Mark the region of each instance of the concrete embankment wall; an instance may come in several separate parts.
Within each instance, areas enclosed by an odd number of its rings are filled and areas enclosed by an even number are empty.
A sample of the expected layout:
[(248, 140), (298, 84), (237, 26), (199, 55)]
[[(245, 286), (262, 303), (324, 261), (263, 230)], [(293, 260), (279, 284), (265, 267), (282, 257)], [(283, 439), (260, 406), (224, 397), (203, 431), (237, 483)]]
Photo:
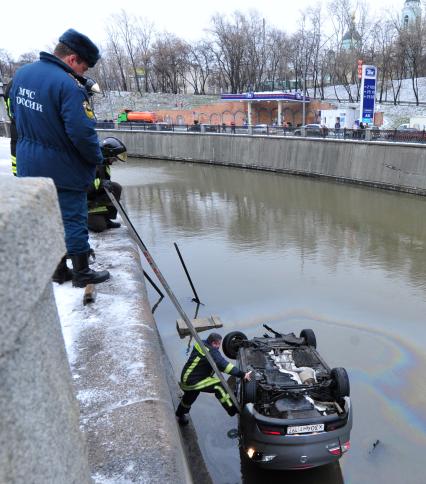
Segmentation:
[(396, 143), (324, 139), (302, 139), (294, 137), (276, 137), (199, 133), (176, 133), (149, 131), (144, 132), (99, 130), (99, 137), (115, 136), (121, 139), (127, 147), (129, 155), (151, 158), (192, 161), (280, 172), (299, 175), (327, 178), (335, 180), (418, 194), (426, 196), (426, 150), (424, 145)]
[[(153, 318), (145, 286), (138, 252), (125, 227), (102, 234), (91, 240), (104, 268), (109, 263), (112, 278), (100, 286), (95, 303), (87, 308), (82, 304), (72, 309), (78, 316), (67, 325), (83, 324), (73, 348), (76, 360), (71, 373), (67, 357), (51, 277), (65, 250), (63, 227), (55, 188), (51, 179), (0, 176), (0, 484), (82, 484), (94, 482), (192, 483), (191, 469), (203, 476), (199, 482), (211, 482), (201, 458), (196, 462), (192, 450), (190, 467), (174, 414), (178, 391)], [(197, 440), (193, 431), (184, 437), (197, 447)], [(175, 387), (169, 391), (168, 384), (170, 380)]]
[(79, 428), (79, 408), (74, 393), (72, 381), (53, 292), (51, 277), (65, 250), (63, 228), (55, 189), (52, 181), (44, 178), (23, 179), (0, 177), (0, 483), (49, 483), (66, 484), (91, 482), (86, 443)]

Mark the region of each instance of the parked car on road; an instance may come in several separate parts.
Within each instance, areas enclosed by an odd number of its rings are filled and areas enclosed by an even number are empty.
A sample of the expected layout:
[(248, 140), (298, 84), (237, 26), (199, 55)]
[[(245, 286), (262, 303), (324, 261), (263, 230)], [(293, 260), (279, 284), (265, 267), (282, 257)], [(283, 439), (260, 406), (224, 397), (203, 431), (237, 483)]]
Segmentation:
[(375, 140), (380, 139), (382, 134), (379, 127), (377, 126), (373, 125), (369, 128), (372, 134), (370, 136), (371, 140)]
[(253, 372), (251, 381), (239, 380), (236, 385), (236, 395), (242, 408), (239, 418), (239, 430), (242, 455), (262, 467), (270, 469), (304, 469), (329, 464), (341, 458), (350, 449), (350, 433), (352, 426), (352, 413), (349, 378), (344, 368), (330, 368), (316, 350), (316, 337), (312, 329), (303, 329), (298, 337), (293, 334), (281, 334), (264, 325), (266, 329), (274, 334), (274, 338), (266, 334), (262, 337), (255, 337), (249, 340), (245, 334), (237, 331), (227, 334), (223, 341), (223, 351), (228, 358), (235, 359), (240, 369)]
[(215, 133), (220, 132), (220, 125), (204, 124), (202, 124), (202, 130), (204, 129), (205, 132), (213, 132)]
[(268, 125), (266, 124), (256, 124), (253, 128), (253, 133), (256, 134), (267, 134), (268, 132)]
[(308, 137), (325, 137), (329, 134), (329, 129), (325, 126), (318, 124), (307, 124), (307, 125), (300, 127), (299, 127), (295, 129), (293, 134), (296, 136), (302, 136), (302, 128), (306, 129), (305, 130), (305, 135)]

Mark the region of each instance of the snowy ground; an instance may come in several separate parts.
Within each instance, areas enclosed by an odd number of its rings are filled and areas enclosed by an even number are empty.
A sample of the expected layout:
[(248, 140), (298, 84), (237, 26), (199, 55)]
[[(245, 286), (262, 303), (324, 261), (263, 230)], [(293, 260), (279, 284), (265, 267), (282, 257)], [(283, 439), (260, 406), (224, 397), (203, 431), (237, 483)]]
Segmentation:
[[(404, 79), (402, 82), (399, 97), (399, 99), (402, 104), (396, 105), (385, 103), (381, 104), (377, 102), (375, 111), (384, 112), (384, 123), (382, 127), (385, 129), (395, 128), (403, 123), (408, 123), (411, 117), (422, 116), (426, 116), (426, 106), (419, 106), (403, 104), (409, 102), (414, 104), (415, 100), (410, 79)], [(348, 95), (343, 86), (331, 86), (324, 89), (325, 98), (336, 98), (336, 92), (339, 99), (344, 101), (348, 101)], [(419, 92), (419, 101), (425, 103), (426, 101), (426, 78), (421, 78), (418, 80)], [(393, 102), (392, 88), (389, 84), (387, 91), (383, 97), (384, 101)], [(354, 99), (356, 98), (356, 88), (353, 84), (352, 91)]]
[[(95, 111), (99, 120), (106, 119), (116, 119), (118, 114), (125, 109), (148, 111), (179, 109), (196, 109), (197, 106), (220, 102), (220, 96), (208, 95), (204, 96), (196, 95), (145, 93), (141, 95), (134, 93), (112, 91), (94, 97)], [(410, 117), (419, 116), (426, 116), (426, 106), (407, 105), (406, 102), (416, 102), (413, 92), (410, 79), (404, 79), (401, 85), (399, 99), (402, 104), (396, 106), (386, 103), (376, 105), (376, 110), (385, 112), (383, 128), (395, 128), (400, 124), (408, 122)], [(336, 99), (336, 95), (343, 102), (348, 101), (348, 94), (343, 86), (330, 86), (325, 88), (325, 99)], [(418, 82), (420, 102), (426, 102), (426, 78), (419, 78)], [(389, 84), (387, 91), (383, 97), (383, 101), (393, 101), (392, 86)], [(356, 96), (356, 88), (353, 84), (352, 91), (355, 100)], [(311, 89), (309, 94), (314, 95)]]
[[(84, 289), (73, 288), (70, 282), (63, 285), (54, 284), (54, 292), (62, 327), (63, 334), (70, 364), (73, 365), (76, 359), (76, 353), (75, 346), (80, 337), (80, 333), (96, 322), (96, 318), (103, 319), (103, 314), (97, 314), (94, 321), (92, 314), (87, 321), (88, 313), (87, 308), (83, 306), (82, 301)], [(135, 313), (123, 297), (117, 294), (114, 297), (108, 296), (108, 300), (115, 309), (116, 313), (114, 316), (119, 320), (133, 321), (135, 324), (140, 323)], [(11, 176), (10, 151), (9, 138), (0, 138), (0, 176)], [(113, 274), (114, 279), (120, 280), (122, 284), (129, 284), (125, 261), (115, 260)], [(97, 237), (91, 237), (91, 245), (96, 249), (99, 245), (99, 241)], [(103, 298), (102, 292), (100, 289), (98, 297)]]

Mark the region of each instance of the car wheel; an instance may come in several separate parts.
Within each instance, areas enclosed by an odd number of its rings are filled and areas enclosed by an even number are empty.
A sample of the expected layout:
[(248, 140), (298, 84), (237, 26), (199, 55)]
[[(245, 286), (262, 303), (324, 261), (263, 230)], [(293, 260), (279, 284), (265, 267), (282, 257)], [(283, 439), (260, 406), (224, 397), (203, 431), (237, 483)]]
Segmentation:
[(317, 347), (316, 338), (314, 331), (311, 329), (303, 329), (300, 334), (300, 338), (304, 339), (307, 346), (311, 346), (315, 348)]
[(350, 387), (349, 378), (345, 368), (339, 367), (331, 369), (331, 377), (333, 384), (333, 393), (336, 399), (341, 399), (346, 396), (350, 396)]
[(224, 353), (227, 357), (232, 359), (236, 359), (240, 346), (243, 341), (248, 339), (244, 333), (238, 331), (234, 331), (229, 333), (224, 337), (223, 341), (222, 346)]
[(243, 406), (248, 403), (255, 403), (256, 401), (257, 385), (256, 379), (253, 379), (248, 381), (244, 381), (242, 384), (242, 402)]

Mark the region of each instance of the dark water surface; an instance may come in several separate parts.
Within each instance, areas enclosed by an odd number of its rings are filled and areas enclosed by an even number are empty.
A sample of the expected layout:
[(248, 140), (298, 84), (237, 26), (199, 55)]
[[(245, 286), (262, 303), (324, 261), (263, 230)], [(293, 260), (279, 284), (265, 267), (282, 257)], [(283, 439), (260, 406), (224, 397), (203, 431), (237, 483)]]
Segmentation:
[[(228, 438), (228, 431), (237, 427), (237, 418), (229, 418), (211, 395), (201, 395), (191, 412), (205, 459), (215, 483), (391, 483), (425, 484), (424, 464), (426, 447), (426, 256), (425, 198), (295, 177), (237, 169), (168, 161), (132, 160), (125, 165), (114, 165), (113, 178), (125, 185), (124, 202), (132, 220), (188, 315), (194, 317), (196, 309), (192, 293), (173, 246), (177, 241), (203, 305), (199, 309), (199, 316), (219, 315), (224, 323), (223, 334), (235, 329), (243, 330), (249, 337), (263, 334), (262, 324), (266, 322), (278, 331), (299, 333), (302, 328), (312, 328), (317, 335), (318, 349), (331, 367), (344, 366), (350, 374), (354, 419), (350, 452), (336, 465), (307, 471), (271, 473), (241, 466), (237, 439)], [(166, 349), (178, 376), (186, 358), (188, 339), (180, 340), (176, 331), (177, 312), (168, 300), (163, 300), (154, 314)], [(151, 304), (156, 302), (156, 293), (149, 288)]]

